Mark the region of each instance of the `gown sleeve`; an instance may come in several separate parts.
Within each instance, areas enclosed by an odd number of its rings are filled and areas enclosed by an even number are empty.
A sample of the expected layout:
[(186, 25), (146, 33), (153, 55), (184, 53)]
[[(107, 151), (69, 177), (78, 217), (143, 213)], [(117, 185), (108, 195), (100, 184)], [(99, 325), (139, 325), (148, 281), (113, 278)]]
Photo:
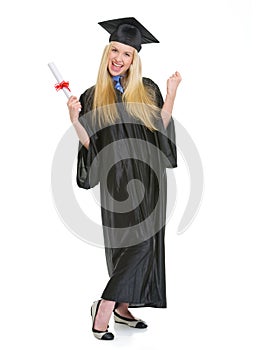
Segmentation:
[[(177, 159), (176, 138), (175, 125), (173, 117), (171, 117), (170, 121), (166, 129), (164, 126), (163, 121), (161, 115), (156, 122), (156, 125), (158, 130), (156, 133), (156, 143), (159, 149), (163, 154), (163, 161), (166, 168), (177, 168)], [(154, 90), (155, 98), (157, 106), (160, 112), (163, 106), (164, 102), (161, 92), (157, 84), (148, 78), (144, 78), (144, 84), (149, 86), (150, 88)]]
[(97, 137), (93, 133), (91, 122), (91, 114), (89, 113), (92, 108), (93, 94), (93, 88), (90, 88), (83, 93), (80, 97), (80, 102), (82, 107), (80, 113), (79, 117), (79, 121), (88, 133), (90, 140), (89, 147), (88, 149), (82, 145), (80, 141), (79, 144), (77, 159), (77, 173), (76, 180), (78, 186), (85, 189), (89, 189), (96, 186), (99, 182), (99, 173), (97, 168), (99, 167), (97, 156), (96, 145)]

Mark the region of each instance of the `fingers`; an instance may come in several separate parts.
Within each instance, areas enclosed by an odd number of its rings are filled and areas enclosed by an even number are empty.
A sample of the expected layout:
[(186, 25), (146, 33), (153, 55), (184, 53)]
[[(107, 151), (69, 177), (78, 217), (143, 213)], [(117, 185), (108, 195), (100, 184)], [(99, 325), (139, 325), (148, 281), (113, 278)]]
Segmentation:
[(72, 106), (76, 104), (76, 103), (80, 103), (78, 99), (76, 98), (78, 97), (72, 96), (68, 99), (67, 105), (70, 106)]
[(81, 104), (77, 98), (78, 97), (72, 96), (68, 99), (67, 105), (69, 109), (70, 117), (71, 121), (73, 122), (78, 119), (79, 113), (80, 112), (82, 107)]
[(177, 71), (169, 77), (167, 81), (167, 93), (173, 95), (175, 95), (178, 87), (182, 79), (180, 73)]
[(181, 80), (181, 76), (179, 72), (177, 70), (175, 73), (170, 76), (170, 78), (176, 78)]
[(81, 104), (77, 98), (78, 97), (72, 96), (68, 99), (68, 100), (67, 104), (70, 110), (77, 110), (81, 109)]

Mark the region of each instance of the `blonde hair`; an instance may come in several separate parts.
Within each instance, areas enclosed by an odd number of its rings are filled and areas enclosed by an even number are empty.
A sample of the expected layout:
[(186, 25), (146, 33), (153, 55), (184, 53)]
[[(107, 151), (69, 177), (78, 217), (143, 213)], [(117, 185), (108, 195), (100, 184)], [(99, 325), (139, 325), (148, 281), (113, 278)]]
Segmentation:
[[(129, 69), (125, 78), (123, 78), (123, 85), (125, 89), (123, 94), (122, 99), (128, 112), (135, 118), (144, 123), (146, 127), (152, 131), (157, 129), (154, 124), (154, 120), (159, 113), (159, 110), (154, 102), (154, 91), (151, 89), (144, 86), (142, 79), (142, 72), (141, 61), (139, 56), (137, 50), (134, 50), (133, 61)], [(108, 61), (109, 53), (112, 45), (111, 43), (105, 47), (102, 57), (98, 73), (97, 82), (95, 88), (93, 107), (93, 112), (100, 126), (110, 124), (114, 124), (119, 118), (116, 106), (116, 95), (111, 76), (108, 71)]]

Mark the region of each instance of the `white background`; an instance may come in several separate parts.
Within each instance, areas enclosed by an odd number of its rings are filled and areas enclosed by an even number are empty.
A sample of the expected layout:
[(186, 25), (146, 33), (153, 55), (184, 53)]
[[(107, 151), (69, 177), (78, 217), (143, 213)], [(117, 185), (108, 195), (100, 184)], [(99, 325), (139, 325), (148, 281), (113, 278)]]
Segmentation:
[[(255, 177), (255, 55), (255, 0), (180, 0), (149, 2), (131, 0), (124, 2), (65, 0), (46, 2), (10, 0), (3, 5), (0, 12), (1, 46), (0, 86), (1, 90), (1, 230), (0, 255), (1, 275), (0, 304), (1, 332), (0, 349), (91, 349), (120, 347), (124, 349), (156, 349), (160, 341), (165, 340), (169, 348), (177, 350), (198, 349), (256, 349), (255, 333), (256, 296), (255, 273), (256, 260), (255, 249)], [(94, 84), (103, 48), (108, 41), (108, 34), (96, 23), (103, 20), (134, 15), (162, 42), (143, 46), (141, 53), (144, 76), (150, 77), (159, 85), (164, 96), (166, 80), (174, 71), (179, 70), (183, 77), (176, 101), (174, 115), (191, 135), (201, 155), (205, 175), (204, 196), (199, 213), (190, 227), (183, 235), (177, 235), (176, 231), (189, 194), (189, 180), (183, 158), (179, 158), (179, 167), (175, 171), (178, 189), (177, 208), (166, 229), (166, 262), (168, 305), (166, 310), (144, 309), (134, 311), (135, 315), (144, 318), (149, 324), (148, 330), (140, 334), (111, 326), (117, 337), (114, 342), (107, 343), (96, 341), (90, 331), (91, 323), (89, 311), (92, 302), (99, 298), (108, 277), (106, 269), (103, 250), (80, 240), (71, 233), (59, 218), (51, 195), (51, 166), (54, 153), (59, 141), (70, 126), (64, 93), (54, 91), (55, 81), (47, 66), (48, 62), (54, 61), (65, 78), (70, 81), (73, 93), (79, 96), (85, 89)]]

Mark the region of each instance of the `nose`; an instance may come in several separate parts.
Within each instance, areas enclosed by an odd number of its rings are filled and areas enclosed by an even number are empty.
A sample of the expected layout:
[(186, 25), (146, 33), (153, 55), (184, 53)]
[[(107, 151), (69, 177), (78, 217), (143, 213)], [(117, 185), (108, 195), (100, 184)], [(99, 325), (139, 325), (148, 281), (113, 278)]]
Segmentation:
[(115, 57), (117, 61), (122, 61), (122, 54), (121, 53), (117, 53), (116, 57)]

